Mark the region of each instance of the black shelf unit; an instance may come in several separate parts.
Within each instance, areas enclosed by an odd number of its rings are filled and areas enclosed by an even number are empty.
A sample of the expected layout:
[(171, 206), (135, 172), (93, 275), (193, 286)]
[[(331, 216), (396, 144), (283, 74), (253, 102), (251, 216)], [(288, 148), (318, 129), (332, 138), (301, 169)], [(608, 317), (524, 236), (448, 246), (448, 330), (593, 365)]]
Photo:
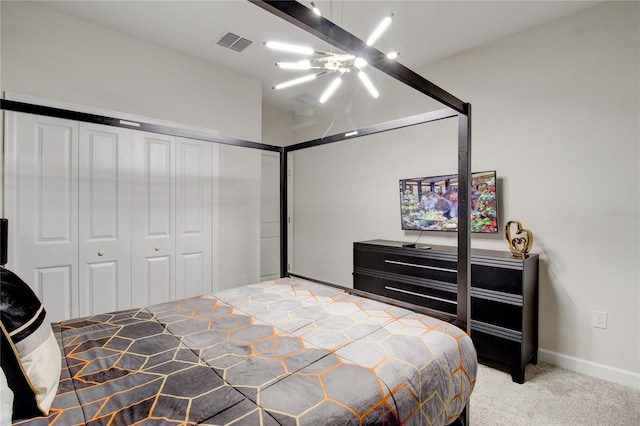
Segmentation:
[[(538, 254), (531, 254), (524, 259), (513, 256), (510, 252), (476, 249), (471, 249), (470, 257), (471, 269), (471, 321), (470, 334), (478, 353), (479, 358), (500, 363), (508, 367), (514, 382), (523, 383), (526, 363), (537, 363), (538, 339)], [(405, 247), (403, 242), (383, 240), (354, 242), (353, 255), (353, 275), (354, 289), (398, 300), (410, 305), (455, 314), (457, 306), (457, 247), (418, 244), (414, 247)]]

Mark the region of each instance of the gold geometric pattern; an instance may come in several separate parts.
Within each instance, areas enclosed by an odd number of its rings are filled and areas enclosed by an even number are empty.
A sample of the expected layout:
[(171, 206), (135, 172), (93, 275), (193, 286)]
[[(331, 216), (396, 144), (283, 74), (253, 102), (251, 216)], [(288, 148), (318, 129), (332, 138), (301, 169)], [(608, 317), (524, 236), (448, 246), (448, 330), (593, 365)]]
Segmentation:
[(305, 280), (286, 278), (150, 307), (62, 322), (54, 327), (64, 354), (61, 383), (49, 417), (50, 424), (244, 424), (248, 425), (391, 424), (449, 424), (461, 413), (473, 389), (476, 375), (476, 354), (469, 336), (453, 325), (400, 308), (348, 294), (341, 290)]

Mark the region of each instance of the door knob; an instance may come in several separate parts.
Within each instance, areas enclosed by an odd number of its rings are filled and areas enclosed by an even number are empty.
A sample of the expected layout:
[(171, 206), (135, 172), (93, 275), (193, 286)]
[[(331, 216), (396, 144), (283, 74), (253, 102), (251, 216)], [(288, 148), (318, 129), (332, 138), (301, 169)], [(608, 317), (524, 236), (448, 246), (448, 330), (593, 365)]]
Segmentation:
[(157, 252), (160, 251), (161, 247), (159, 246), (155, 246), (154, 250)]
[(104, 255), (104, 251), (102, 250), (98, 251), (98, 256), (102, 256)]

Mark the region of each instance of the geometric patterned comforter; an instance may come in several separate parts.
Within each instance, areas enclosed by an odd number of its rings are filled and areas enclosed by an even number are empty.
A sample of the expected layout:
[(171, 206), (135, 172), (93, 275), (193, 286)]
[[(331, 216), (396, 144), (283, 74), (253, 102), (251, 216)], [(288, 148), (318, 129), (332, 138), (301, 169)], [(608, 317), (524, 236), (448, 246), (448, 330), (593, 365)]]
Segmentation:
[(33, 419), (19, 424), (90, 425), (174, 424), (291, 425), (405, 424), (410, 425), (442, 425), (451, 423), (461, 413), (474, 387), (477, 367), (476, 352), (469, 337), (458, 328), (448, 323), (398, 307), (348, 294), (339, 289), (296, 278), (285, 278), (198, 297), (137, 309), (66, 321), (53, 325), (63, 352), (62, 372), (59, 389), (48, 418)]

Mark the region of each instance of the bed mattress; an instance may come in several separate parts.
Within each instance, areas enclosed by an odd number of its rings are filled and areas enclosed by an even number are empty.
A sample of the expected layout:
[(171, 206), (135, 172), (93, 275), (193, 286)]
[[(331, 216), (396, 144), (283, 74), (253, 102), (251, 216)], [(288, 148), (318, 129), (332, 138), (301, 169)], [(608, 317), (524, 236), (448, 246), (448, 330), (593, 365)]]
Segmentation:
[(110, 424), (121, 425), (144, 424), (323, 425), (374, 424), (442, 425), (452, 423), (465, 407), (475, 384), (477, 367), (476, 352), (468, 335), (451, 324), (401, 308), (349, 294), (343, 290), (301, 279), (287, 278), (143, 308), (66, 321), (53, 325), (63, 356), (60, 384), (48, 418), (39, 418), (18, 424)]

